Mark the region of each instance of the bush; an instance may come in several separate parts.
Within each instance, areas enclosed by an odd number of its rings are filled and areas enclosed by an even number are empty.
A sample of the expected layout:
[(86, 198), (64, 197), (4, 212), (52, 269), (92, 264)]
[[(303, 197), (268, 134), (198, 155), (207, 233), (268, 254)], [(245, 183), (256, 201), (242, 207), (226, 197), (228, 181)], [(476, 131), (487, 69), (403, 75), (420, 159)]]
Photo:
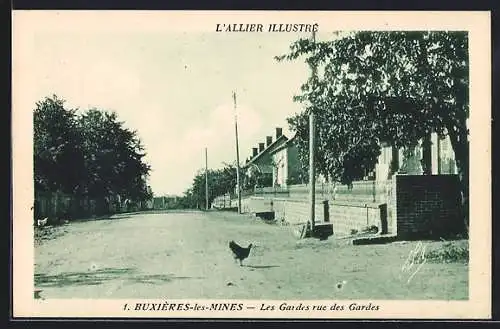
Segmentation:
[(429, 251), (426, 256), (427, 259), (432, 262), (451, 263), (468, 263), (469, 259), (469, 245), (468, 240), (461, 240), (457, 241), (450, 241), (443, 244), (439, 247), (435, 249)]

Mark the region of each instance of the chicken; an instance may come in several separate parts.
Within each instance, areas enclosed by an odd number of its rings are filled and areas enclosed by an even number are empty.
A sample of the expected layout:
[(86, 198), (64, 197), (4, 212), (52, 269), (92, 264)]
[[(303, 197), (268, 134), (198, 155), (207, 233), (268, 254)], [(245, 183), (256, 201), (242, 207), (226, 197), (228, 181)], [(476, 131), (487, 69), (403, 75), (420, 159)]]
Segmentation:
[(229, 247), (231, 250), (235, 259), (236, 260), (240, 262), (240, 266), (242, 266), (242, 261), (248, 257), (251, 249), (252, 248), (252, 244), (251, 244), (246, 248), (240, 246), (236, 243), (234, 241), (230, 241), (229, 243)]
[(47, 217), (41, 220), (37, 220), (37, 226), (42, 227), (40, 226), (45, 226), (47, 223), (48, 219)]
[(44, 299), (41, 295), (42, 290), (36, 289), (38, 290), (34, 290), (34, 299), (42, 299), (42, 300)]

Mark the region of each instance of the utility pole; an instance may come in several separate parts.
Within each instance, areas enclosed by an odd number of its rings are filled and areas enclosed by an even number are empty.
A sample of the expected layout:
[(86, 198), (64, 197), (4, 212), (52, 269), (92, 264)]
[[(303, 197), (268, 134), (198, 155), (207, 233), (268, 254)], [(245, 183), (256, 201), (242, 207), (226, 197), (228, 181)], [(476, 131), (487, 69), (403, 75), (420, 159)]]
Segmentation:
[(237, 177), (237, 186), (238, 208), (238, 214), (241, 214), (241, 197), (240, 176), (240, 169), (239, 152), (238, 131), (237, 120), (236, 99), (236, 93), (234, 90), (233, 92), (234, 109), (235, 113), (235, 129), (236, 151), (236, 159), (237, 165), (236, 163)]
[[(309, 115), (309, 183), (310, 189), (309, 193), (310, 211), (311, 235), (313, 234), (315, 225), (315, 160), (314, 154), (315, 150), (315, 118), (313, 109), (311, 107)], [(312, 74), (314, 79), (317, 73), (316, 71), (316, 67), (313, 63), (312, 70)], [(313, 44), (315, 41), (315, 33), (313, 30), (312, 34)]]
[(208, 167), (207, 152), (208, 152), (206, 147), (205, 150), (205, 184), (206, 202), (206, 210), (210, 209), (209, 208), (209, 207), (208, 200), (209, 202), (208, 193)]

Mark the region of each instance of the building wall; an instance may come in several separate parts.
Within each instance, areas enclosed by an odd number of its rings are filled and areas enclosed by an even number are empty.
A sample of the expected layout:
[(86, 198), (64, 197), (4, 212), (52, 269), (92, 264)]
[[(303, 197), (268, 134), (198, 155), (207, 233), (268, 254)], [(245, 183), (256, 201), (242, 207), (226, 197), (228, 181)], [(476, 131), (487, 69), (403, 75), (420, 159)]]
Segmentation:
[[(439, 169), (437, 173), (442, 174), (457, 174), (457, 170), (456, 165), (454, 153), (451, 143), (450, 139), (447, 135), (446, 137), (440, 140), (439, 147), (440, 154)], [(437, 148), (437, 146), (434, 147)]]
[(289, 185), (297, 184), (301, 184), (302, 180), (300, 176), (301, 174), (301, 163), (299, 159), (298, 150), (296, 146), (292, 144), (288, 149), (287, 160), (288, 170), (287, 177)]
[[(456, 174), (457, 172), (454, 154), (449, 135), (439, 139), (437, 133), (431, 133), (431, 164), (430, 162), (432, 175), (443, 174)], [(423, 170), (421, 162), (423, 155), (423, 147), (421, 141), (415, 148), (412, 156), (405, 158), (402, 148), (398, 151), (399, 159), (399, 166), (401, 170), (405, 170), (406, 174), (415, 175), (419, 175), (423, 173)], [(376, 180), (384, 180), (389, 178), (389, 174), (392, 157), (392, 146), (382, 146), (381, 151), (376, 168)]]
[(389, 172), (392, 159), (392, 147), (390, 146), (382, 146), (377, 165), (375, 167), (375, 174), (376, 180), (380, 181), (385, 180), (389, 178)]
[(273, 154), (273, 159), (275, 166), (273, 172), (273, 186), (285, 186), (302, 183), (302, 180), (300, 176), (301, 170), (301, 164), (298, 155), (298, 148), (292, 144), (287, 147)]
[(272, 156), (274, 164), (273, 171), (273, 186), (286, 186), (288, 174), (288, 168), (287, 164), (288, 160), (287, 153), (287, 148), (284, 148), (273, 154)]

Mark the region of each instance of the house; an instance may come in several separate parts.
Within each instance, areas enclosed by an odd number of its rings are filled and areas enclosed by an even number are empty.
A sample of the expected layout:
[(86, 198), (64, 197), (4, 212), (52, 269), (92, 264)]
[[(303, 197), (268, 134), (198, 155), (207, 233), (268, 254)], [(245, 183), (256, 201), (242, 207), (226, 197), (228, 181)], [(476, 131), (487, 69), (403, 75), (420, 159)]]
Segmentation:
[(301, 177), (301, 167), (297, 147), (295, 143), (296, 135), (295, 135), (270, 152), (272, 157), (273, 171), (273, 187), (285, 187), (289, 185), (298, 184), (302, 183), (303, 177)]
[(266, 136), (266, 143), (258, 143), (258, 148), (252, 148), (252, 155), (242, 167), (247, 173), (247, 181), (243, 184), (247, 186), (250, 185), (264, 187), (269, 187), (273, 185), (273, 168), (274, 170), (272, 152), (285, 143), (288, 139), (282, 132), (282, 128), (276, 126), (275, 141), (272, 136)]
[(375, 176), (378, 181), (389, 179), (396, 172), (403, 174), (419, 175), (424, 174), (456, 174), (457, 170), (455, 161), (454, 152), (450, 141), (449, 136), (439, 137), (436, 133), (432, 133), (427, 140), (421, 140), (415, 148), (406, 152), (401, 149), (385, 144), (381, 144), (381, 153), (378, 159), (378, 163), (375, 168)]

